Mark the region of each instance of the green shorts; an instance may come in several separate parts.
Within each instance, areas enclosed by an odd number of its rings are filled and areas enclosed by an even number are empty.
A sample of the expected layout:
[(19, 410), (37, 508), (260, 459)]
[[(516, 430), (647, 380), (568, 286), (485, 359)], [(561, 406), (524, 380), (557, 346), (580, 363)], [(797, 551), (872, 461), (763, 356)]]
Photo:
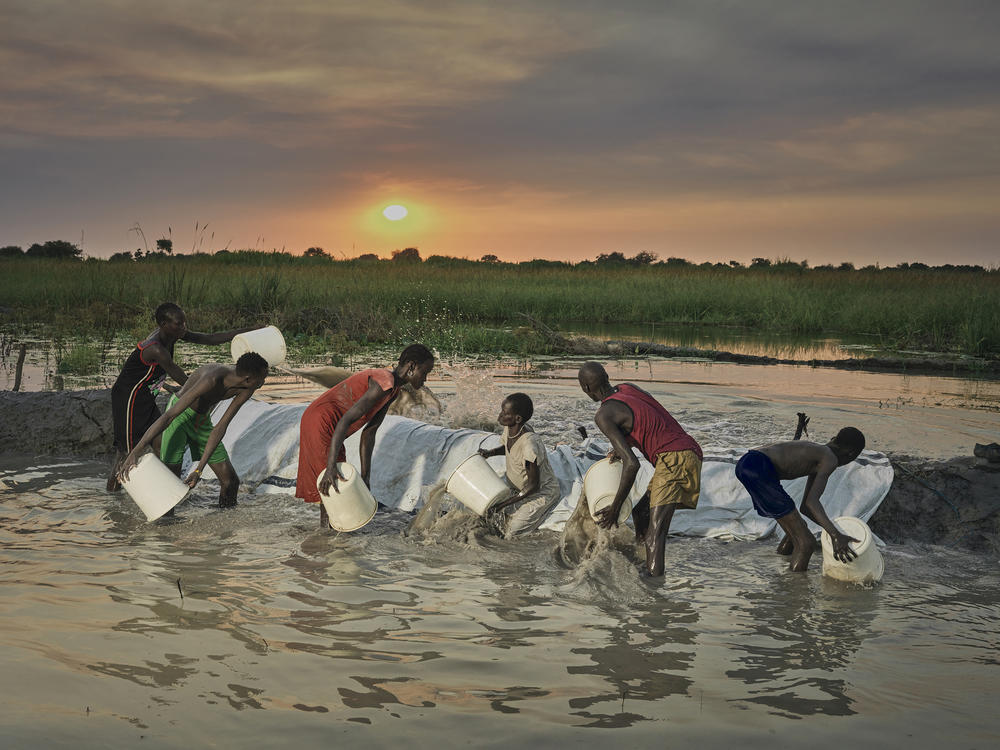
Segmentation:
[[(178, 465), (182, 463), (186, 448), (191, 448), (191, 459), (198, 464), (214, 427), (209, 414), (198, 414), (191, 408), (187, 408), (171, 422), (163, 432), (161, 446), (160, 458), (166, 465)], [(207, 463), (214, 464), (228, 460), (228, 454), (221, 440)], [(177, 401), (177, 395), (172, 395), (167, 407), (168, 411)]]

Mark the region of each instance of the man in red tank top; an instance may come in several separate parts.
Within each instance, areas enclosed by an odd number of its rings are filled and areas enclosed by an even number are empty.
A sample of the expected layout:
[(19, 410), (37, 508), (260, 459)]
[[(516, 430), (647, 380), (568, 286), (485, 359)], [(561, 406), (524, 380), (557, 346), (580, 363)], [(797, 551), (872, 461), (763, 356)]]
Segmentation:
[(646, 493), (633, 510), (632, 518), (635, 525), (637, 538), (642, 540), (646, 549), (646, 572), (651, 576), (663, 576), (665, 544), (673, 514), (677, 507), (695, 509), (699, 498), (702, 451), (698, 444), (653, 396), (629, 382), (613, 387), (603, 366), (595, 362), (587, 362), (580, 368), (578, 377), (581, 388), (592, 399), (602, 403), (595, 416), (595, 422), (612, 444), (615, 455), (623, 461), (622, 477), (614, 502), (600, 512), (596, 523), (607, 530), (616, 526), (621, 508), (631, 489), (639, 468), (639, 462), (631, 448), (636, 447), (655, 468)]
[[(331, 487), (337, 490), (337, 480), (342, 478), (336, 465), (346, 460), (343, 444), (347, 437), (362, 428), (359, 473), (366, 486), (370, 486), (371, 461), (376, 433), (401, 386), (407, 383), (419, 391), (434, 365), (434, 355), (422, 344), (412, 344), (403, 351), (395, 369), (368, 369), (354, 374), (331, 388), (309, 405), (303, 414), (300, 424), (300, 442), (296, 488), (296, 496), (308, 502), (321, 502), (321, 494), (329, 494)], [(329, 528), (329, 519), (325, 507), (320, 503), (320, 528)], [(317, 487), (317, 479), (325, 468), (326, 474)]]

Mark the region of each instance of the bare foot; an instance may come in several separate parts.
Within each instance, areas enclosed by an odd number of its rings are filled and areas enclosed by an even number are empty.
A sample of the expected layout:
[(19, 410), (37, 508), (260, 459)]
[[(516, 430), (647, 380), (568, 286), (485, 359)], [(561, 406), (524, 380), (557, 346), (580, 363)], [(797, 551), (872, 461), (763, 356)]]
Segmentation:
[(787, 556), (793, 554), (794, 545), (791, 536), (787, 535), (781, 540), (775, 552), (780, 555)]
[(220, 498), (219, 503), (219, 507), (222, 509), (232, 508), (237, 506), (238, 502), (236, 498), (227, 498), (226, 499)]
[(810, 543), (799, 545), (794, 548), (789, 566), (789, 570), (795, 572), (802, 572), (807, 570), (809, 561), (817, 546), (813, 539)]

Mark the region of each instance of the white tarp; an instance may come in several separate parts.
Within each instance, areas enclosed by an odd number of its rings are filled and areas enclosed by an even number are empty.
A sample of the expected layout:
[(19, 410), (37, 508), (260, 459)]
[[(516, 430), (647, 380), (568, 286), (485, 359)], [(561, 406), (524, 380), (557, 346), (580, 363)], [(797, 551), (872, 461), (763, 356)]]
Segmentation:
[[(412, 511), (422, 503), (430, 486), (449, 477), (458, 465), (485, 443), (489, 448), (499, 445), (498, 435), (470, 429), (451, 429), (397, 416), (387, 416), (376, 437), (370, 486), (375, 497), (386, 506)], [(293, 493), (297, 467), (300, 416), (307, 406), (273, 404), (252, 400), (238, 412), (223, 441), (244, 487), (260, 492)], [(697, 510), (677, 512), (671, 525), (671, 533), (694, 536), (748, 539), (764, 538), (773, 532), (777, 522), (757, 515), (743, 486), (735, 478), (734, 465), (744, 450), (706, 448), (702, 474), (702, 490)], [(886, 455), (866, 450), (858, 460), (833, 472), (823, 496), (823, 504), (830, 518), (849, 514), (867, 521), (887, 494), (893, 478), (893, 469)], [(583, 476), (590, 465), (607, 454), (608, 442), (590, 438), (577, 446), (560, 445), (549, 449), (549, 460), (559, 481), (562, 498), (541, 528), (560, 530), (580, 499)], [(652, 466), (642, 458), (635, 495), (642, 494), (652, 474)], [(360, 431), (345, 443), (348, 461), (358, 467)], [(806, 478), (782, 483), (796, 502), (800, 501)], [(219, 420), (229, 402), (222, 402), (213, 413), (213, 420)], [(502, 474), (503, 456), (490, 459), (491, 464)], [(811, 530), (818, 534), (819, 528), (807, 520)]]

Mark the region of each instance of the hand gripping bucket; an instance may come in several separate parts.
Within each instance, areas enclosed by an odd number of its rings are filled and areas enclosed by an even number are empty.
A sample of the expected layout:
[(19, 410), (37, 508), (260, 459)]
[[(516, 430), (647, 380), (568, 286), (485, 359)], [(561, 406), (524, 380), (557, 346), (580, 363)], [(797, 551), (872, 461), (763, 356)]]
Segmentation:
[(122, 485), (132, 499), (146, 516), (148, 521), (154, 521), (162, 516), (182, 501), (189, 491), (189, 487), (152, 453), (147, 453), (142, 455), (129, 473), (128, 478), (122, 481)]
[(462, 462), (452, 474), (447, 483), (446, 490), (476, 514), (482, 516), (496, 502), (510, 496), (512, 490), (505, 480), (494, 471), (486, 459), (477, 452)]
[(261, 355), (268, 363), (271, 368), (283, 364), (286, 358), (286, 345), (280, 330), (274, 326), (269, 326), (264, 328), (236, 335), (231, 341), (231, 352), (234, 362), (247, 352), (255, 352)]
[[(591, 516), (596, 521), (598, 512), (612, 504), (619, 488), (623, 466), (621, 461), (613, 461), (608, 457), (593, 464), (588, 470), (584, 477), (584, 490)], [(628, 519), (632, 509), (631, 489), (629, 494), (623, 502), (617, 523), (622, 524)]]
[(881, 579), (884, 571), (884, 561), (875, 543), (869, 528), (864, 521), (854, 517), (844, 516), (834, 519), (834, 523), (841, 532), (861, 541), (849, 544), (858, 557), (846, 564), (835, 559), (830, 535), (824, 530), (820, 534), (823, 553), (822, 571), (824, 575), (842, 581), (861, 583), (877, 582)]
[[(338, 479), (339, 492), (331, 487), (330, 494), (325, 495), (321, 493), (321, 499), (329, 517), (331, 526), (337, 531), (348, 532), (356, 530), (366, 525), (376, 515), (377, 503), (355, 468), (350, 463), (342, 462), (337, 464), (339, 470), (344, 479)], [(317, 488), (325, 475), (326, 469), (317, 477)]]

